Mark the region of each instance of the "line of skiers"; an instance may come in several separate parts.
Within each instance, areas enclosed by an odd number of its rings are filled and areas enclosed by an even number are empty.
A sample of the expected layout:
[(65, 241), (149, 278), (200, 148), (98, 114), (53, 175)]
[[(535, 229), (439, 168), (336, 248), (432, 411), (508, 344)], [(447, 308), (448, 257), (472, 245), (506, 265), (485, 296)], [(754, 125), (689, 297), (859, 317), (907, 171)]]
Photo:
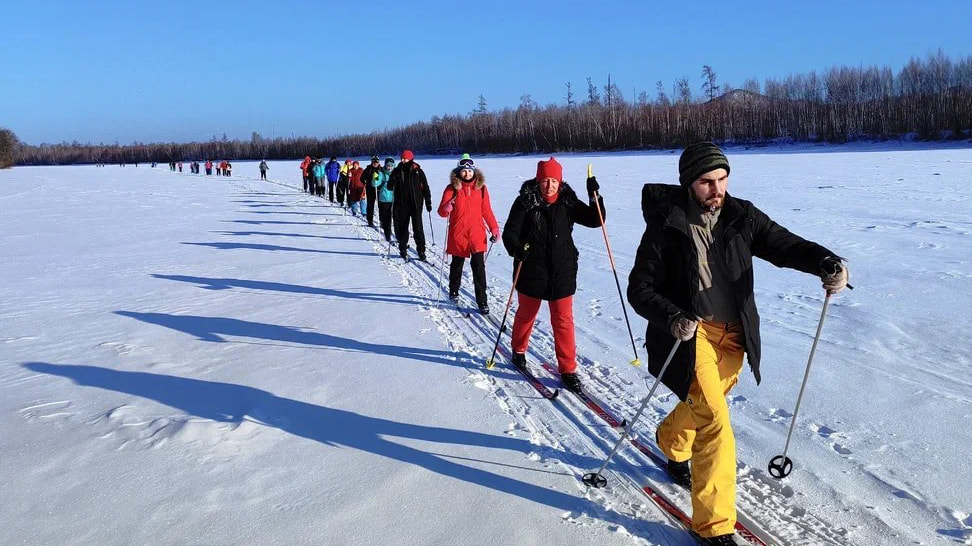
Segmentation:
[[(675, 340), (681, 340), (661, 381), (681, 400), (656, 430), (656, 442), (669, 461), (666, 469), (674, 481), (692, 490), (692, 528), (706, 544), (733, 545), (735, 523), (736, 453), (726, 397), (738, 381), (745, 353), (758, 385), (760, 378), (760, 334), (754, 292), (753, 257), (820, 277), (828, 296), (847, 287), (848, 271), (840, 256), (783, 228), (748, 201), (732, 197), (727, 191), (730, 167), (724, 152), (712, 142), (700, 142), (687, 147), (679, 157), (678, 185), (644, 184), (640, 200), (646, 225), (628, 281), (627, 298), (632, 308), (649, 322), (645, 334), (649, 371), (657, 377)], [(572, 237), (574, 225), (598, 229), (607, 216), (596, 177), (587, 177), (585, 200), (564, 180), (562, 166), (553, 158), (538, 163), (535, 177), (522, 183), (502, 231), (503, 244), (512, 258), (518, 305), (511, 335), (512, 365), (525, 367), (531, 333), (542, 302), (547, 301), (560, 377), (567, 390), (582, 391), (583, 385), (577, 369), (572, 299), (577, 287), (578, 252)], [(427, 178), (411, 151), (405, 150), (398, 165), (389, 157), (381, 167), (377, 155), (366, 170), (350, 159), (341, 167), (333, 156), (325, 166), (307, 156), (301, 166), (305, 176), (304, 190), (323, 197), (323, 180), (328, 184), (328, 199), (347, 206), (371, 220), (376, 199), (384, 238), (390, 242), (392, 221), (401, 257), (406, 260), (410, 227), (420, 261), (427, 259), (421, 208), (431, 211), (431, 194)], [(449, 298), (457, 301), (465, 259), (471, 261), (476, 301), (482, 313), (488, 313), (484, 253), (500, 236), (483, 173), (466, 154), (451, 172), (436, 212), (448, 221), (446, 252), (450, 255)]]
[[(206, 175), (213, 175), (213, 170), (215, 166), (216, 176), (231, 176), (232, 172), (232, 164), (228, 161), (223, 161), (214, 164), (212, 160), (207, 160), (204, 165)], [(183, 172), (183, 162), (170, 161), (169, 164), (170, 171)], [(194, 160), (189, 164), (190, 173), (195, 174), (200, 174), (201, 166), (199, 162)], [(264, 160), (261, 164), (261, 177), (265, 179), (265, 168), (266, 164)]]

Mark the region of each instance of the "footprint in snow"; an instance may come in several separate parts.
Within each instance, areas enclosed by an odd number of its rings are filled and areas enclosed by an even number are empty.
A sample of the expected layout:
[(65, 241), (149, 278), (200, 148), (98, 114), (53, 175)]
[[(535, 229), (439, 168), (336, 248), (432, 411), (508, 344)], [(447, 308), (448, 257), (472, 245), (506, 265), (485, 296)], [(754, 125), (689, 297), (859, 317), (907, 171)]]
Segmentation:
[(851, 455), (853, 452), (848, 448), (838, 443), (833, 443), (831, 446), (833, 450), (839, 454), (844, 455)]

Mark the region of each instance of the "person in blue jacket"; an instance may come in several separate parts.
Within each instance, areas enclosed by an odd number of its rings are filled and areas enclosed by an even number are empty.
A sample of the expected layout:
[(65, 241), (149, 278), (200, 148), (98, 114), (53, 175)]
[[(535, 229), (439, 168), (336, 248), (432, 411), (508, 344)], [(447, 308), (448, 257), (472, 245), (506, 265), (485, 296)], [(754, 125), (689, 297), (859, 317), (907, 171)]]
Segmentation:
[(334, 203), (335, 187), (339, 179), (341, 166), (333, 155), (325, 166), (325, 172), (328, 188), (328, 198), (330, 203)]
[(383, 168), (374, 172), (370, 185), (376, 189), (377, 195), (379, 222), (386, 241), (391, 242), (391, 232), (392, 210), (394, 199), (394, 192), (387, 187), (387, 183), (391, 173), (395, 166), (395, 160), (389, 157), (385, 161)]
[(315, 161), (312, 168), (316, 184), (314, 187), (314, 195), (321, 197), (324, 197), (324, 192), (326, 171), (325, 166), (322, 162), (322, 158), (320, 158)]

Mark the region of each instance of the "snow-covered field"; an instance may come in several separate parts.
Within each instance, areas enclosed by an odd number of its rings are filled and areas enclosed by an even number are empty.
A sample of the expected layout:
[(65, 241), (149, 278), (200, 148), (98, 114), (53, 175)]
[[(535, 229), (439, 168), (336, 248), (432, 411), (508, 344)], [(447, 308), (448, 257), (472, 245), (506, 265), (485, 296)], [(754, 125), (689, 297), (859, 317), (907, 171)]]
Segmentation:
[[(587, 491), (578, 476), (597, 468), (619, 435), (565, 393), (555, 402), (545, 401), (504, 362), (489, 372), (482, 367), (497, 332), (478, 316), (468, 319), (435, 306), (445, 222), (436, 217), (429, 264), (388, 259), (377, 233), (340, 210), (300, 193), (297, 162), (271, 162), (270, 183), (257, 180), (256, 163), (239, 162), (231, 179), (172, 173), (164, 166), (14, 168), (0, 176), (0, 544), (693, 544), (638, 488), (649, 481), (688, 504), (646, 457), (626, 446), (610, 467), (608, 488)], [(972, 344), (965, 335), (972, 326), (972, 149), (862, 145), (731, 151), (730, 193), (753, 201), (778, 222), (848, 258), (853, 289), (832, 302), (789, 453), (797, 467), (782, 483), (767, 476), (765, 463), (782, 450), (824, 296), (818, 279), (758, 262), (756, 278), (764, 341), (763, 384), (757, 388), (748, 367), (729, 400), (738, 444), (740, 512), (782, 544), (972, 544)], [(582, 258), (575, 306), (581, 369), (590, 391), (628, 418), (647, 391), (641, 370), (629, 366), (632, 352), (601, 231), (578, 227), (574, 233)], [(644, 182), (676, 182), (677, 153), (560, 155), (567, 180), (582, 190), (586, 164), (593, 163), (607, 204), (609, 233), (623, 288), (641, 235), (640, 188)], [(533, 176), (537, 157), (480, 158), (501, 225), (522, 180)], [(501, 315), (510, 286), (511, 262), (497, 245), (488, 261), (492, 313)], [(676, 399), (667, 390), (655, 399), (636, 429), (647, 442)], [(420, 158), (438, 198), (455, 161)], [(531, 361), (553, 355), (545, 309), (531, 345)], [(646, 323), (629, 311), (640, 344)], [(468, 270), (462, 303), (472, 305)]]

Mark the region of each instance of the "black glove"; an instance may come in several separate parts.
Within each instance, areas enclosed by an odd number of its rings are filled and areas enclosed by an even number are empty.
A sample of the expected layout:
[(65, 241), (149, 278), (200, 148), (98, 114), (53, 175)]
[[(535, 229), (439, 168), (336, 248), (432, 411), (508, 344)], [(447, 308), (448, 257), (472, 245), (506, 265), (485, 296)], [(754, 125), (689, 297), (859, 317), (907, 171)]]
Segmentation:
[(498, 238), (494, 235), (491, 235), (489, 238), (489, 242), (491, 243), (495, 243), (497, 239)]
[(426, 208), (427, 212), (431, 212), (432, 208), (431, 203), (429, 202), (426, 203)]
[(515, 258), (520, 261), (524, 261), (528, 255), (529, 245), (525, 245), (517, 249), (514, 254)]
[(593, 175), (592, 177), (587, 178), (586, 185), (587, 183), (587, 191), (589, 196), (593, 198), (594, 192), (599, 191), (599, 185), (596, 179)]
[(831, 256), (821, 261), (820, 274), (824, 289), (831, 295), (836, 294), (848, 286), (848, 272), (846, 267), (840, 260), (840, 258)]

